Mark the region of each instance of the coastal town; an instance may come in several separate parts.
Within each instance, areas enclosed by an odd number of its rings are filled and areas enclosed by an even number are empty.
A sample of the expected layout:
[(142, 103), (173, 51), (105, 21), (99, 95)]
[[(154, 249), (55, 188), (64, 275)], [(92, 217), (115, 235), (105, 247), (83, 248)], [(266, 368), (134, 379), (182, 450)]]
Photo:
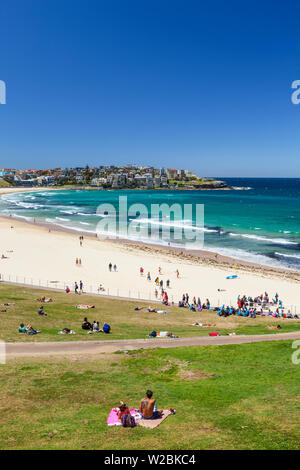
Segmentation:
[(88, 187), (102, 189), (178, 189), (229, 189), (225, 181), (221, 181), (211, 178), (200, 177), (193, 173), (185, 169), (155, 168), (152, 166), (146, 166), (128, 165), (119, 167), (112, 165), (95, 167), (91, 168), (87, 165), (85, 167), (65, 168), (57, 167), (53, 169), (22, 169), (0, 168), (0, 186), (16, 186), (27, 187), (50, 186), (73, 186)]

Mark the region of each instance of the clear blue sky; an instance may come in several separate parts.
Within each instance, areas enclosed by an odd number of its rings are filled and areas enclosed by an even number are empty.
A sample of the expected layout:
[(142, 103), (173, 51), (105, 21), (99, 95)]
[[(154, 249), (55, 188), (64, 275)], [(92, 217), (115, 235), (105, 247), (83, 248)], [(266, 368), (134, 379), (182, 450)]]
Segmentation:
[(291, 104), (291, 82), (300, 78), (300, 6), (295, 2), (253, 1), (125, 0), (0, 0), (0, 78), (7, 84), (7, 105), (0, 105), (0, 166), (31, 168), (40, 167), (136, 163), (170, 167), (188, 168), (204, 175), (231, 176), (300, 176), (300, 106)]

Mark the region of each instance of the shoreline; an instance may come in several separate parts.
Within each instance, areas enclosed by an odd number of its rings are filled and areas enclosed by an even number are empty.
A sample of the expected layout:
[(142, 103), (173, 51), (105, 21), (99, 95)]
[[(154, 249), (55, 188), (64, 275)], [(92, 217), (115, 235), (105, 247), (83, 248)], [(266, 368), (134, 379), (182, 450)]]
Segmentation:
[[(183, 247), (165, 246), (158, 244), (148, 244), (145, 242), (119, 238), (117, 239), (102, 238), (85, 230), (80, 230), (62, 227), (62, 226), (41, 221), (32, 222), (11, 216), (0, 216), (0, 222), (9, 221), (14, 221), (21, 225), (29, 226), (35, 230), (44, 229), (53, 233), (72, 235), (78, 238), (81, 234), (87, 239), (121, 247), (125, 247), (131, 251), (150, 254), (165, 255), (172, 257), (175, 260), (179, 260), (194, 264), (208, 266), (225, 270), (234, 269), (234, 273), (240, 271), (245, 273), (254, 274), (264, 277), (278, 278), (300, 282), (300, 271), (298, 271), (282, 267), (274, 267), (240, 259), (222, 255), (212, 251), (204, 250), (190, 250)], [(238, 268), (233, 268), (235, 264)]]
[[(185, 261), (194, 264), (209, 266), (226, 270), (231, 269), (236, 265), (237, 269), (234, 268), (234, 272), (242, 271), (242, 272), (259, 275), (261, 277), (270, 277), (283, 279), (300, 282), (300, 271), (289, 268), (266, 265), (244, 260), (238, 258), (223, 255), (213, 251), (205, 250), (193, 250), (182, 247), (168, 246), (140, 241), (135, 241), (123, 238), (111, 239), (104, 237), (98, 237), (96, 233), (92, 233), (83, 229), (79, 230), (61, 226), (62, 225), (42, 221), (36, 218), (35, 222), (26, 220), (19, 217), (1, 215), (0, 220), (4, 221), (13, 220), (20, 224), (24, 224), (36, 229), (41, 228), (47, 229), (47, 231), (79, 236), (84, 235), (87, 239), (95, 240), (121, 247), (125, 246), (131, 250), (144, 253), (170, 256), (174, 259)], [(0, 188), (0, 196), (8, 193), (23, 192), (52, 191), (63, 190), (63, 188), (47, 187), (43, 188)]]

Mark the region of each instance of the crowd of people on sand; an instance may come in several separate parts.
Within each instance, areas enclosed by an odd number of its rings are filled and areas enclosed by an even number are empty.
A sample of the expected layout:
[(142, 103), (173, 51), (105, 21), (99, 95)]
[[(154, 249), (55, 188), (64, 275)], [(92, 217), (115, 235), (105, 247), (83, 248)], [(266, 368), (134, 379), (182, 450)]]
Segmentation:
[[(159, 265), (158, 269), (158, 277), (157, 275), (154, 280), (155, 287), (154, 294), (156, 299), (158, 299), (159, 297), (159, 290), (157, 289), (160, 289), (160, 297), (161, 302), (165, 305), (169, 305), (169, 306), (174, 304), (173, 301), (170, 305), (169, 301), (169, 297), (167, 291), (164, 289), (170, 289), (171, 287), (170, 279), (165, 280), (165, 286), (164, 284), (164, 280), (161, 278), (159, 276), (162, 276), (162, 269)], [(146, 278), (150, 283), (152, 279), (151, 274), (148, 270)], [(140, 266), (139, 273), (140, 271), (140, 276), (144, 277), (144, 268)], [(177, 278), (179, 278), (179, 272), (177, 268), (176, 273)]]
[(290, 310), (286, 310), (283, 305), (283, 301), (279, 299), (278, 293), (277, 292), (271, 300), (267, 292), (264, 293), (258, 296), (254, 297), (243, 295), (244, 296), (239, 295), (237, 299), (237, 307), (228, 306), (222, 305), (221, 309), (219, 307), (217, 312), (219, 316), (226, 316), (235, 315), (252, 318), (256, 318), (256, 316), (265, 316), (277, 318), (286, 318), (299, 319), (300, 317), (296, 314), (292, 314)]
[(189, 308), (192, 311), (211, 310), (217, 312), (218, 315), (226, 317), (234, 315), (252, 318), (256, 318), (256, 316), (270, 316), (276, 318), (290, 318), (299, 319), (300, 317), (298, 314), (292, 314), (290, 310), (286, 310), (283, 305), (283, 301), (279, 299), (278, 292), (274, 296), (271, 300), (267, 292), (266, 291), (265, 293), (255, 297), (238, 295), (237, 302), (237, 306), (227, 305), (224, 304), (220, 307), (212, 307), (208, 298), (203, 304), (198, 296), (197, 300), (194, 296), (191, 302), (188, 294), (183, 294), (182, 299), (178, 304), (179, 307)]

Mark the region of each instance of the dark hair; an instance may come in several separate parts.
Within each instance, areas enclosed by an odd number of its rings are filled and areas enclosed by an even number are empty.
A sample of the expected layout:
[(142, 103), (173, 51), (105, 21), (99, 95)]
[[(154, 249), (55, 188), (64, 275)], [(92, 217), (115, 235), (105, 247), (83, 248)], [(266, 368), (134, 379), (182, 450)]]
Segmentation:
[(21, 322), (20, 327), (24, 327), (24, 323), (22, 323)]
[(121, 412), (125, 411), (127, 409), (127, 405), (124, 403), (122, 404), (121, 404), (119, 408)]
[(151, 399), (150, 398), (152, 397), (153, 393), (151, 390), (147, 390), (146, 394), (147, 398)]

